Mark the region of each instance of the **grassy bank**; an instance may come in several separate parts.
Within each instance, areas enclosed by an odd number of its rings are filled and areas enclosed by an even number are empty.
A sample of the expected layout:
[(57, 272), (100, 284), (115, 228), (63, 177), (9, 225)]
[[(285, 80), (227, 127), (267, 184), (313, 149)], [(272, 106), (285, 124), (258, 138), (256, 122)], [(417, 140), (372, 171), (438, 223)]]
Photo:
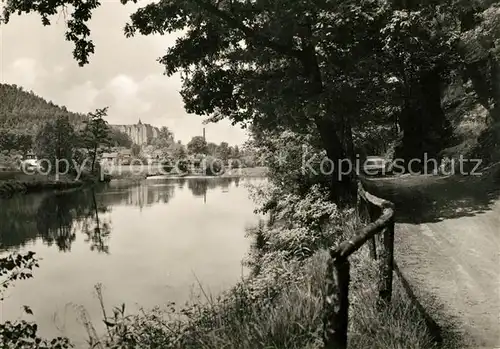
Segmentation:
[[(149, 311), (128, 318), (118, 312), (116, 317), (108, 319), (110, 337), (103, 340), (92, 335), (91, 345), (96, 348), (109, 348), (129, 342), (131, 348), (163, 348), (204, 349), (236, 348), (241, 349), (273, 348), (292, 349), (322, 349), (323, 288), (326, 262), (329, 254), (325, 251), (319, 251), (306, 261), (289, 263), (282, 266), (279, 277), (276, 273), (260, 294), (255, 288), (257, 280), (246, 280), (221, 297), (214, 299), (208, 295), (203, 295), (201, 301), (183, 309), (179, 314), (174, 309)], [(401, 286), (396, 280), (393, 303), (383, 312), (376, 311), (376, 266), (367, 258), (367, 254), (361, 254), (353, 263), (350, 320), (349, 347), (359, 349), (413, 349), (425, 349), (436, 348), (420, 314), (411, 304)], [(277, 294), (272, 291), (280, 289)]]
[[(90, 321), (83, 316), (89, 335), (90, 348), (141, 348), (216, 349), (224, 348), (255, 349), (321, 349), (323, 328), (323, 293), (328, 253), (320, 245), (327, 246), (351, 235), (360, 224), (355, 214), (341, 215), (333, 211), (330, 215), (337, 215), (336, 224), (341, 219), (346, 219), (342, 225), (331, 226), (317, 234), (294, 228), (290, 229), (278, 222), (283, 216), (278, 215), (278, 220), (273, 226), (262, 224), (249, 232), (256, 241), (247, 262), (254, 272), (223, 295), (217, 297), (207, 294), (201, 287), (199, 297), (181, 308), (173, 304), (168, 309), (158, 308), (127, 316), (124, 308), (115, 308), (113, 317), (106, 317), (107, 333), (105, 337), (98, 336)], [(407, 297), (399, 281), (395, 280), (393, 303), (380, 313), (376, 307), (378, 271), (376, 263), (370, 257), (366, 248), (351, 256), (351, 273), (349, 347), (359, 349), (424, 349), (439, 348), (434, 343), (423, 318)], [(298, 204), (307, 212), (312, 205), (317, 209), (321, 203), (312, 198), (310, 204), (302, 202)], [(289, 206), (290, 212), (298, 212), (298, 206), (286, 200), (282, 203)], [(452, 344), (448, 348), (457, 348)]]
[(81, 187), (84, 183), (81, 181), (51, 181), (47, 180), (43, 181), (30, 181), (26, 182), (11, 180), (0, 183), (0, 197), (4, 198), (9, 197), (17, 193), (25, 194), (29, 193), (38, 192), (46, 190), (64, 190)]
[(231, 176), (238, 177), (248, 178), (259, 177), (263, 177), (267, 176), (268, 172), (268, 168), (266, 167), (253, 167), (251, 168), (231, 169), (226, 171), (222, 176), (223, 177), (233, 177)]
[[(98, 177), (88, 175), (82, 176), (77, 180), (68, 175), (62, 175), (57, 179), (50, 175), (28, 175), (20, 173), (13, 176), (4, 176), (4, 180), (0, 180), (0, 198), (8, 198), (16, 194), (26, 194), (44, 191), (65, 190), (73, 189), (95, 184), (99, 182)], [(104, 181), (109, 181), (111, 177), (106, 177)]]

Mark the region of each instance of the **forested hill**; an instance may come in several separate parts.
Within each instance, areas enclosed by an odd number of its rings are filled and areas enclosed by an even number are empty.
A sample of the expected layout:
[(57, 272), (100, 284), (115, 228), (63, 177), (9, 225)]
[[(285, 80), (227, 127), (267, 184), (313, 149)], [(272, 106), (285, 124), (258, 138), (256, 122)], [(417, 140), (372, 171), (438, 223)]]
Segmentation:
[(0, 130), (8, 130), (14, 133), (34, 135), (40, 126), (46, 122), (60, 116), (66, 115), (75, 126), (83, 121), (86, 116), (68, 111), (65, 106), (59, 106), (38, 96), (33, 91), (25, 91), (21, 86), (0, 83)]

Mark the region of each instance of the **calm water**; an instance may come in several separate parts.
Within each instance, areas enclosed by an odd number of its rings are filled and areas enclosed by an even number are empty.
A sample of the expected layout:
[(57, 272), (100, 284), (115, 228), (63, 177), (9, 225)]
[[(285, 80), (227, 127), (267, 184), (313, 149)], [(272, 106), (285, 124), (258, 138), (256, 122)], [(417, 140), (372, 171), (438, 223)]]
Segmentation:
[[(22, 318), (37, 320), (42, 335), (51, 336), (63, 334), (78, 341), (83, 338), (82, 326), (78, 322), (76, 307), (84, 305), (95, 323), (100, 319), (99, 304), (93, 292), (94, 284), (103, 283), (105, 302), (110, 307), (125, 302), (130, 311), (162, 305), (171, 301), (182, 303), (189, 299), (198, 281), (213, 294), (229, 288), (246, 272), (241, 265), (251, 243), (245, 236), (245, 228), (256, 223), (259, 218), (253, 213), (254, 205), (248, 196), (247, 183), (259, 183), (261, 179), (206, 179), (150, 180), (138, 184), (111, 184), (104, 188), (60, 194), (30, 195), (0, 202), (0, 253), (5, 254), (11, 251), (34, 251), (40, 260), (40, 268), (35, 269), (34, 279), (19, 281), (7, 292), (1, 311), (2, 321)], [(35, 317), (22, 316), (21, 305), (30, 305)]]

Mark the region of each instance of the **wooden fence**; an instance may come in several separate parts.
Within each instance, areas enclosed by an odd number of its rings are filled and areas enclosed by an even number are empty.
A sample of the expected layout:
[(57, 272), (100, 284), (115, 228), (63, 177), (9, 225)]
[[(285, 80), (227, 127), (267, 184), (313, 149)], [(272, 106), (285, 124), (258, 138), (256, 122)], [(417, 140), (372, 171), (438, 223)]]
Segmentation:
[[(391, 301), (394, 264), (394, 204), (366, 192), (361, 183), (358, 186), (358, 210), (362, 218), (366, 218), (368, 224), (360, 230), (350, 240), (342, 242), (337, 246), (330, 249), (330, 256), (327, 268), (325, 297), (324, 334), (324, 349), (343, 349), (347, 348), (350, 271), (349, 256), (361, 248), (368, 241), (372, 258), (379, 260), (380, 274), (378, 284), (378, 303), (381, 307)], [(378, 256), (376, 240), (378, 235), (381, 249)]]

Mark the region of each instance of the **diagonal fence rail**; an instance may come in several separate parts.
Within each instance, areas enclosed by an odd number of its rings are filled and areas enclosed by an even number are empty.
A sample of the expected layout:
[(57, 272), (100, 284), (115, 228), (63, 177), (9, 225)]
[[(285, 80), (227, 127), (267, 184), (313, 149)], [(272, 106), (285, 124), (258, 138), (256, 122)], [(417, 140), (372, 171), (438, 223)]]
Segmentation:
[[(349, 257), (368, 242), (372, 258), (379, 260), (378, 303), (381, 307), (391, 301), (394, 266), (394, 216), (395, 212), (393, 203), (375, 196), (366, 191), (360, 182), (358, 188), (358, 210), (361, 216), (366, 218), (369, 223), (357, 232), (355, 236), (331, 249), (327, 267), (326, 284), (324, 303), (324, 327), (323, 340), (325, 349), (347, 349), (349, 299), (350, 268)], [(379, 255), (377, 256), (376, 236), (380, 237), (381, 247)]]

